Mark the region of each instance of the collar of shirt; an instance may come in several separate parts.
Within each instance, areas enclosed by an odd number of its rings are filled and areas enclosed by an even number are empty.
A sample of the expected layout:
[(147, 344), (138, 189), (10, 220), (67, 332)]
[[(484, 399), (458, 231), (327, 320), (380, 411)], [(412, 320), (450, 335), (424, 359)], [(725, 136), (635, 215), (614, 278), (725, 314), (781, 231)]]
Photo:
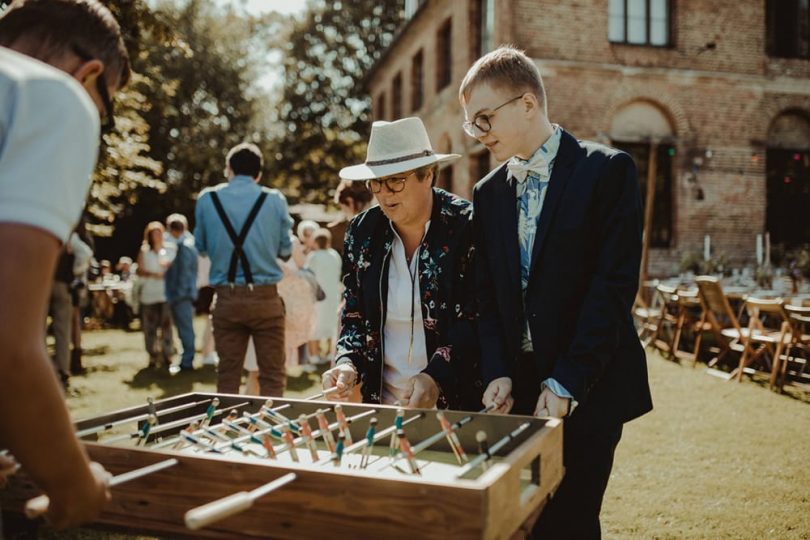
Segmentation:
[[(514, 155), (507, 163), (508, 174), (507, 181), (514, 179), (520, 184), (524, 184), (529, 172), (534, 172), (542, 180), (548, 181), (551, 171), (551, 167), (559, 149), (562, 129), (557, 125), (553, 124), (553, 130), (552, 134), (532, 155), (528, 160), (524, 160)], [(518, 197), (523, 190), (519, 189)]]

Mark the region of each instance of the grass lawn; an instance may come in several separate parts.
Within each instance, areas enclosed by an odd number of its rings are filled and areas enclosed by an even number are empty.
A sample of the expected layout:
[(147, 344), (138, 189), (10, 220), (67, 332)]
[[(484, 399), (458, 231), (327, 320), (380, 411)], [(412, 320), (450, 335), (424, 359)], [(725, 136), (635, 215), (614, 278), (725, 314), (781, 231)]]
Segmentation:
[[(780, 396), (748, 380), (740, 384), (711, 377), (702, 370), (668, 362), (649, 353), (649, 366), (655, 411), (625, 426), (601, 516), (605, 538), (761, 538), (810, 538), (810, 398), (806, 395)], [(216, 373), (211, 367), (175, 376), (144, 369), (147, 363), (141, 334), (118, 331), (94, 331), (84, 335), (86, 376), (72, 378), (68, 405), (76, 419), (144, 403), (148, 395), (158, 399), (191, 391), (214, 391)], [(316, 392), (320, 375), (292, 372), (289, 381), (289, 396), (307, 396)], [(49, 538), (109, 538), (113, 536), (87, 531), (45, 535)]]

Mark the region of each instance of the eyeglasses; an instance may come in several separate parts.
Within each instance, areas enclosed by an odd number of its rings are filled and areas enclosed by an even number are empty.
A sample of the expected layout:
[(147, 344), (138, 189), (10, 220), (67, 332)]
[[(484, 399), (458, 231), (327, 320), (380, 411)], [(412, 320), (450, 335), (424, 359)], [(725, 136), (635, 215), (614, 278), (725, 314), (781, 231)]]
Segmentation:
[[(96, 87), (102, 102), (104, 109), (104, 114), (102, 117), (102, 132), (108, 133), (115, 128), (115, 123), (113, 106), (106, 84), (106, 78), (100, 74), (96, 79)], [(73, 45), (72, 48), (75, 54), (86, 61), (95, 59), (95, 57), (76, 45)]]
[(465, 121), (462, 126), (466, 134), (472, 137), (476, 137), (476, 128), (482, 133), (487, 133), (492, 129), (491, 120), (497, 110), (523, 97), (524, 94), (521, 94), (492, 109), (493, 113), (486, 115), (482, 114), (477, 116), (471, 121)]
[(390, 193), (397, 193), (403, 191), (407, 180), (413, 173), (411, 173), (406, 176), (398, 177), (389, 177), (381, 179), (366, 180), (366, 186), (368, 190), (375, 194), (381, 193), (383, 184)]

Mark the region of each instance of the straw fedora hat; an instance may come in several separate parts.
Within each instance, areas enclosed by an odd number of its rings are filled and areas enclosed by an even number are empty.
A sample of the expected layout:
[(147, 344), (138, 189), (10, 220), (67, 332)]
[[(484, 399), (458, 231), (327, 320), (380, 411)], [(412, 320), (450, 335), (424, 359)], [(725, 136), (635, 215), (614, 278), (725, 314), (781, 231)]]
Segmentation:
[(418, 117), (410, 117), (391, 122), (375, 121), (372, 125), (365, 163), (343, 168), (338, 175), (343, 179), (356, 181), (380, 178), (434, 164), (439, 164), (452, 161), (462, 157), (457, 154), (441, 154), (433, 152), (425, 127)]

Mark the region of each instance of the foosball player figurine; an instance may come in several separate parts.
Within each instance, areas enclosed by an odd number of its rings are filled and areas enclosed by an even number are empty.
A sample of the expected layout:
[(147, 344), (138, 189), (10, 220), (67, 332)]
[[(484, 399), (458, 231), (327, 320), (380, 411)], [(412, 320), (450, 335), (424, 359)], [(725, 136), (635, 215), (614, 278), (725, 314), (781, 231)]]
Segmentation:
[(378, 421), (376, 417), (372, 417), (370, 420), (369, 427), (366, 433), (366, 446), (362, 450), (362, 454), (360, 464), (360, 469), (365, 469), (368, 465), (369, 460), (373, 449), (374, 439), (376, 432), (376, 428)]
[(272, 459), (277, 459), (277, 455), (274, 448), (272, 440), (268, 434), (263, 434), (262, 439), (263, 446), (267, 453), (267, 458)]
[(350, 445), (352, 444), (352, 440), (349, 428), (349, 424), (340, 404), (336, 404), (334, 407), (334, 410), (339, 427), (338, 430), (339, 434), (343, 434), (345, 438), (346, 444)]
[(150, 432), (152, 427), (157, 424), (157, 417), (153, 414), (149, 414), (146, 420), (141, 428), (141, 431), (137, 441), (136, 440), (136, 445), (140, 445), (145, 444)]
[(288, 425), (281, 426), (282, 434), (283, 439), (286, 444), (286, 450), (288, 450), (293, 461), (298, 462), (299, 460), (296, 447), (294, 441), (294, 437)]
[(151, 397), (147, 397), (147, 413), (151, 415), (154, 415), (157, 419), (157, 412), (156, 407), (154, 403), (154, 399)]
[(320, 431), (328, 450), (330, 454), (334, 452), (336, 444), (334, 437), (329, 427), (328, 421), (325, 415), (325, 411), (323, 409), (316, 411), (316, 415)]
[[(478, 443), (479, 453), (487, 456), (487, 458), (492, 457), (490, 456), (489, 445), (487, 439), (487, 435), (485, 431), (479, 430), (476, 434), (476, 439)], [(487, 470), (490, 465), (488, 459), (482, 462), (482, 469)]]
[(399, 445), (397, 441), (398, 434), (403, 428), (404, 413), (404, 409), (400, 407), (396, 410), (395, 425), (395, 430), (392, 434), (391, 438), (390, 443), (389, 453), (391, 457), (395, 456), (398, 452), (398, 447)]
[(301, 436), (306, 447), (309, 449), (313, 463), (319, 460), (316, 443), (312, 435), (311, 427), (305, 414), (301, 414), (298, 419), (298, 424), (299, 422)]
[(412, 473), (417, 475), (421, 475), (421, 473), (416, 462), (414, 454), (403, 429), (397, 429), (396, 435), (399, 440), (399, 449), (405, 456)]
[(201, 424), (205, 426), (209, 425), (220, 403), (219, 398), (213, 398), (206, 411), (206, 417)]
[(335, 466), (340, 466), (342, 459), (343, 452), (345, 447), (346, 442), (344, 433), (339, 433), (334, 453), (332, 455), (332, 460)]
[(435, 414), (440, 423), (442, 429), (460, 465), (469, 461), (457, 435), (450, 423), (441, 411), (440, 411)]

